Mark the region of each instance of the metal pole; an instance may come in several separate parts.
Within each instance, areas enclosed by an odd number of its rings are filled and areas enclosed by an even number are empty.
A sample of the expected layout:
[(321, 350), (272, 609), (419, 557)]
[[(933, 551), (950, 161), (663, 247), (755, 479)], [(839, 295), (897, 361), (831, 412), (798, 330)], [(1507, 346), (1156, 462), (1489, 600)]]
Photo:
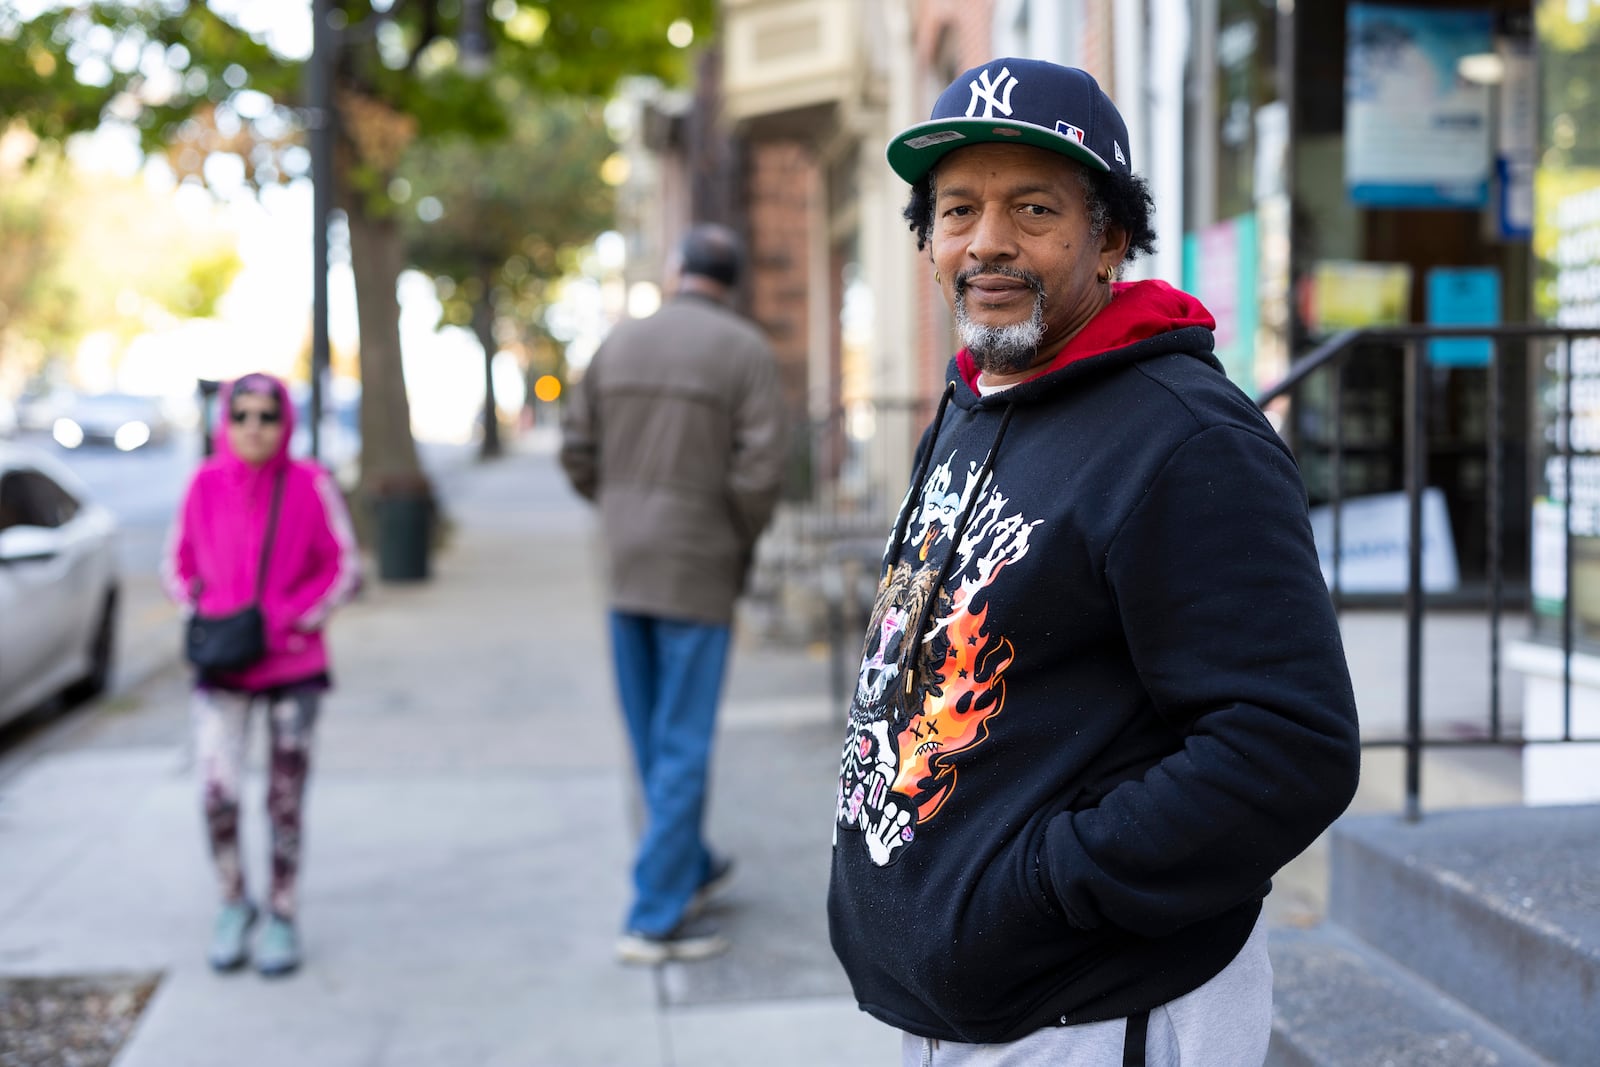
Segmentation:
[(1343, 380), (1346, 361), (1340, 360), (1328, 369), (1331, 379), (1331, 406), (1333, 425), (1332, 453), (1329, 470), (1330, 487), (1329, 502), (1332, 531), (1332, 583), (1331, 596), (1336, 613), (1342, 611), (1343, 488), (1344, 430), (1344, 399)]
[(1407, 654), (1405, 789), (1405, 819), (1410, 823), (1420, 821), (1420, 760), (1422, 741), (1421, 691), (1423, 590), (1422, 581), (1422, 499), (1426, 482), (1427, 416), (1427, 398), (1424, 386), (1423, 350), (1414, 340), (1405, 343), (1405, 394), (1407, 403), (1405, 484), (1408, 504), (1408, 577), (1405, 596)]
[(1573, 519), (1574, 515), (1574, 469), (1576, 454), (1573, 437), (1574, 411), (1574, 376), (1572, 336), (1566, 333), (1561, 338), (1559, 368), (1563, 376), (1558, 424), (1561, 428), (1560, 452), (1563, 457), (1564, 581), (1562, 643), (1563, 659), (1563, 741), (1572, 740), (1572, 667), (1575, 642), (1575, 593), (1573, 577), (1574, 551)]
[(478, 77), (484, 74), (489, 66), (490, 44), (485, 21), (484, 0), (462, 0), (459, 40), (460, 70), (469, 77)]
[(321, 459), (321, 426), (324, 401), (323, 392), (330, 362), (328, 315), (328, 224), (332, 206), (334, 117), (331, 99), (332, 72), (338, 39), (329, 23), (330, 0), (313, 0), (313, 49), (308, 65), (308, 121), (313, 183), (313, 289), (311, 365), (310, 372), (309, 438), (312, 459)]
[(1496, 338), (1492, 343), (1488, 385), (1489, 414), (1488, 425), (1487, 529), (1488, 563), (1490, 583), (1490, 737), (1498, 742), (1501, 736), (1501, 672), (1500, 651), (1503, 604), (1503, 584), (1502, 508), (1504, 452), (1502, 446), (1503, 424), (1503, 344)]

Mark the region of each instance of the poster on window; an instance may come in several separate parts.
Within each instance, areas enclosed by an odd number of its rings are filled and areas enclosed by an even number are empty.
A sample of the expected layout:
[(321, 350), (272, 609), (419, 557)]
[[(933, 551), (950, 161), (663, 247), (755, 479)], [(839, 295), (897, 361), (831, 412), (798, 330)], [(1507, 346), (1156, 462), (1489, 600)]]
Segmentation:
[(1374, 207), (1481, 208), (1488, 202), (1491, 167), (1490, 89), (1462, 78), (1457, 70), (1461, 57), (1494, 51), (1493, 12), (1425, 9), (1356, 3), (1349, 6), (1346, 69), (1345, 180), (1352, 202)]
[(1187, 234), (1184, 243), (1184, 289), (1199, 298), (1215, 318), (1214, 352), (1231, 380), (1246, 392), (1254, 391), (1258, 299), (1256, 276), (1257, 241), (1255, 215), (1246, 213)]
[(1328, 337), (1341, 331), (1407, 324), (1410, 320), (1412, 269), (1410, 264), (1336, 260), (1323, 260), (1315, 262), (1299, 284), (1300, 318), (1314, 338)]

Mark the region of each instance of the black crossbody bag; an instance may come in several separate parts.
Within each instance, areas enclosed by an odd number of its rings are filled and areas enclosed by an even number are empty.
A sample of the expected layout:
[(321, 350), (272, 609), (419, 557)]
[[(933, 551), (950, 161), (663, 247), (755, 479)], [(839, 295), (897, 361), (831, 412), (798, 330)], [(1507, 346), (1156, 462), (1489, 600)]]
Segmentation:
[(204, 675), (235, 672), (248, 667), (261, 659), (266, 652), (264, 619), (260, 607), (271, 547), (274, 540), (286, 472), (280, 470), (276, 480), (269, 519), (259, 561), (254, 601), (237, 612), (219, 616), (205, 616), (196, 611), (190, 618), (185, 633), (185, 651), (187, 659)]

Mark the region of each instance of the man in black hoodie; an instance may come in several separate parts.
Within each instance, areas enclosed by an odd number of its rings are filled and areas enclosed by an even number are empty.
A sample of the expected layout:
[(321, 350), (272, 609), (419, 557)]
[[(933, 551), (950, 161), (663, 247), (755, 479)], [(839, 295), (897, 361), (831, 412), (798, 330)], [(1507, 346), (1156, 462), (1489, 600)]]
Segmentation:
[(906, 216), (954, 313), (961, 341), (885, 558), (841, 759), (829, 904), (831, 938), (863, 1009), (903, 1031), (906, 1064), (1037, 1064), (1249, 1067), (1264, 1060), (1271, 1025), (1271, 972), (1260, 915), (1272, 874), (1311, 843), (1351, 800), (1360, 757), (1355, 708), (1337, 623), (1318, 564), (1295, 460), (1253, 403), (1227, 380), (1212, 353), (1214, 321), (1197, 300), (1158, 281), (1115, 282), (1122, 261), (1153, 246), (1148, 193), (1131, 168), (1126, 125), (1085, 71), (1008, 57), (961, 74), (940, 97), (929, 120), (900, 133), (887, 148), (890, 166), (913, 186)]

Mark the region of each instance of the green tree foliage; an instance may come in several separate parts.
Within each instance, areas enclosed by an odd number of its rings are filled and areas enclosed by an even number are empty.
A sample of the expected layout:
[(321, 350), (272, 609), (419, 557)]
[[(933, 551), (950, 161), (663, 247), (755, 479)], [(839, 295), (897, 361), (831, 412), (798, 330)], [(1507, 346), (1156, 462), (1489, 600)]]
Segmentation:
[(542, 101), (530, 93), (523, 105), (512, 109), (507, 137), (487, 147), (463, 135), (417, 143), (401, 163), (399, 191), (429, 189), (426, 201), (401, 216), (411, 264), (435, 277), (445, 322), (473, 328), (485, 356), (484, 456), (500, 451), (493, 382), (489, 364), (503, 339), (516, 338), (524, 350), (543, 312), (548, 284), (575, 269), (577, 252), (613, 222), (614, 190), (597, 177), (615, 148), (597, 103), (571, 99)]
[[(80, 76), (78, 62), (88, 60), (83, 50), (91, 46), (76, 44), (93, 34), (113, 32), (95, 14), (72, 7), (50, 7), (25, 20), (11, 3), (0, 3), (0, 116), (23, 118), (31, 129), (41, 137), (55, 141), (97, 125), (106, 107), (126, 83), (126, 77), (96, 67)], [(68, 50), (76, 50), (75, 58), (69, 59)]]
[(0, 155), (0, 259), (0, 353), (20, 360), (22, 373), (34, 372), (45, 355), (69, 351), (90, 331), (105, 331), (125, 340), (175, 318), (210, 317), (242, 267), (232, 234), (209, 211), (180, 210), (171, 197), (151, 189), (139, 178), (76, 172), (58, 149), (32, 147), (21, 131), (13, 131)]
[[(337, 140), (334, 202), (348, 217), (360, 333), (363, 388), (362, 488), (369, 493), (407, 484), (424, 486), (413, 440), (400, 360), (396, 282), (407, 263), (393, 182), (409, 148), (435, 140), (465, 137), (487, 143), (507, 136), (524, 90), (543, 95), (603, 95), (624, 75), (652, 75), (676, 83), (689, 74), (689, 55), (668, 42), (669, 27), (686, 20), (701, 40), (710, 31), (716, 0), (418, 0), (328, 0), (339, 43), (334, 55), (332, 99)], [(180, 174), (199, 174), (206, 155), (221, 152), (240, 156), (248, 178), (261, 185), (306, 174), (306, 156), (296, 143), (304, 126), (304, 61), (275, 52), (268, 39), (201, 0), (76, 0), (68, 6), (35, 0), (23, 15), (15, 3), (0, 4), (0, 115), (19, 117), (43, 138), (59, 138), (115, 113), (136, 126), (147, 148), (168, 152)], [(481, 11), (486, 71), (469, 70), (460, 48), (474, 11)]]
[[(69, 296), (58, 288), (56, 267), (65, 238), (59, 200), (50, 195), (63, 170), (57, 157), (35, 160), (13, 152), (0, 154), (0, 246), (6, 253), (0, 257), (0, 359), (21, 357), (26, 366), (8, 376), (19, 377), (34, 370), (42, 353), (60, 346), (72, 322)], [(17, 133), (8, 140), (0, 140), (0, 144), (16, 144)]]
[(220, 209), (200, 198), (183, 210), (169, 195), (151, 190), (141, 178), (102, 174), (74, 174), (53, 191), (63, 218), (63, 242), (55, 273), (58, 284), (71, 293), (76, 327), (104, 328), (126, 339), (183, 318), (210, 317), (242, 267), (234, 234), (221, 217)]

